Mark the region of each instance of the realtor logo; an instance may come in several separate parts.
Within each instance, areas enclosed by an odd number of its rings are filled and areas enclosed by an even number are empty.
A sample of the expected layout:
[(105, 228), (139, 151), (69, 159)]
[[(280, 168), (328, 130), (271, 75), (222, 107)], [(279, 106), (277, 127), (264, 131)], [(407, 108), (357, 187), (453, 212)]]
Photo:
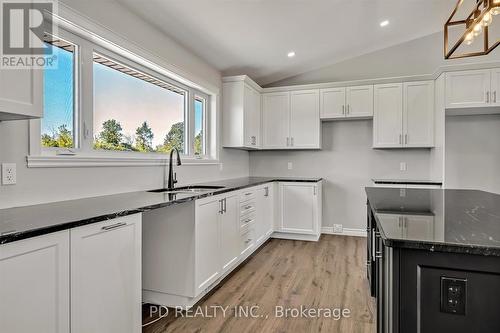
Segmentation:
[(47, 13), (54, 13), (54, 3), (50, 1), (13, 1), (1, 0), (1, 5), (2, 31), (1, 36), (2, 40), (1, 47), (2, 55), (0, 67), (16, 69), (37, 67), (42, 69), (48, 65), (53, 67), (55, 58), (52, 55), (51, 48), (48, 48), (44, 42), (44, 35), (53, 35), (53, 25), (44, 18)]

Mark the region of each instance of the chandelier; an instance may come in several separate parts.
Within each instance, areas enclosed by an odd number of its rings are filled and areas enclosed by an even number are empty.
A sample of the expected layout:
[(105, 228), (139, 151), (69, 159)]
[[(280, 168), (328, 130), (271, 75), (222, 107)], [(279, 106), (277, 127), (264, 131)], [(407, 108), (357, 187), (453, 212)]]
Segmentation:
[[(488, 32), (488, 28), (492, 22), (494, 16), (500, 14), (500, 0), (476, 0), (476, 3), (472, 11), (465, 19), (459, 20), (454, 20), (455, 15), (463, 3), (463, 0), (459, 0), (456, 5), (451, 15), (444, 25), (444, 55), (445, 59), (452, 59), (470, 57), (484, 55), (488, 54), (500, 44), (498, 39), (494, 44), (490, 45)], [(462, 53), (457, 52), (457, 50), (463, 43), (466, 45), (471, 45), (482, 33), (483, 46), (481, 51)], [(455, 44), (449, 49), (449, 28), (453, 26), (462, 26), (465, 30)]]

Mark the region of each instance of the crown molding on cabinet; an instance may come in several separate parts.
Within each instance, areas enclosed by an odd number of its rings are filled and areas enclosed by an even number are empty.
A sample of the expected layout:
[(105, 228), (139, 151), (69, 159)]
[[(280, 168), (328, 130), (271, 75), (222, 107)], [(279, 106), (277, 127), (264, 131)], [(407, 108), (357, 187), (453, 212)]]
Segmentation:
[(384, 84), (410, 82), (421, 81), (435, 80), (442, 74), (447, 72), (469, 70), (494, 68), (496, 67), (500, 67), (500, 61), (496, 61), (492, 62), (487, 62), (468, 64), (440, 66), (434, 73), (418, 75), (381, 78), (368, 79), (360, 80), (342, 81), (322, 83), (274, 87), (266, 88), (262, 88), (249, 77), (245, 75), (223, 77), (223, 82), (243, 81), (251, 85), (255, 89), (263, 93), (282, 92), (296, 90), (319, 89), (343, 87), (366, 85)]

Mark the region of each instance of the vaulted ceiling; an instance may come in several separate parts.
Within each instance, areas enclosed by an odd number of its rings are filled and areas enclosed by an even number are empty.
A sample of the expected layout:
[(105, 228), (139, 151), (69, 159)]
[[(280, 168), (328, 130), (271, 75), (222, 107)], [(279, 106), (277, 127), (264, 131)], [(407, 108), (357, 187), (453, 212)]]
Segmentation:
[[(263, 85), (377, 50), (441, 31), (445, 22), (457, 0), (251, 0), (116, 0), (146, 20), (218, 69), (225, 75), (247, 74)], [(286, 54), (293, 50), (297, 54), (289, 59)], [(380, 22), (386, 20), (390, 22), (386, 27), (381, 27)]]

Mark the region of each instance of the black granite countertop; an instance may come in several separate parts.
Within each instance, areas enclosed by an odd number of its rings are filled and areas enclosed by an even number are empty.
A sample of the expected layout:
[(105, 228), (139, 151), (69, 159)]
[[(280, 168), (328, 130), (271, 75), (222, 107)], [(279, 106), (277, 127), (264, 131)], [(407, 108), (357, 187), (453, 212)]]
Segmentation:
[(480, 255), (500, 256), (500, 195), (476, 190), (406, 189), (368, 187), (366, 193), (384, 244), (391, 247), (401, 247), (434, 251), (464, 253)]
[(372, 181), (376, 184), (383, 184), (392, 185), (392, 184), (396, 185), (400, 184), (413, 185), (442, 185), (442, 181), (438, 180), (434, 180), (414, 179), (391, 179), (377, 178), (373, 178)]
[(98, 222), (119, 217), (192, 201), (198, 199), (276, 181), (307, 182), (319, 182), (322, 178), (291, 178), (245, 177), (198, 184), (196, 185), (213, 185), (224, 186), (224, 188), (200, 193), (180, 193), (176, 194), (158, 193), (143, 191), (126, 193), (35, 205), (4, 209), (0, 209), (0, 245), (18, 240)]

